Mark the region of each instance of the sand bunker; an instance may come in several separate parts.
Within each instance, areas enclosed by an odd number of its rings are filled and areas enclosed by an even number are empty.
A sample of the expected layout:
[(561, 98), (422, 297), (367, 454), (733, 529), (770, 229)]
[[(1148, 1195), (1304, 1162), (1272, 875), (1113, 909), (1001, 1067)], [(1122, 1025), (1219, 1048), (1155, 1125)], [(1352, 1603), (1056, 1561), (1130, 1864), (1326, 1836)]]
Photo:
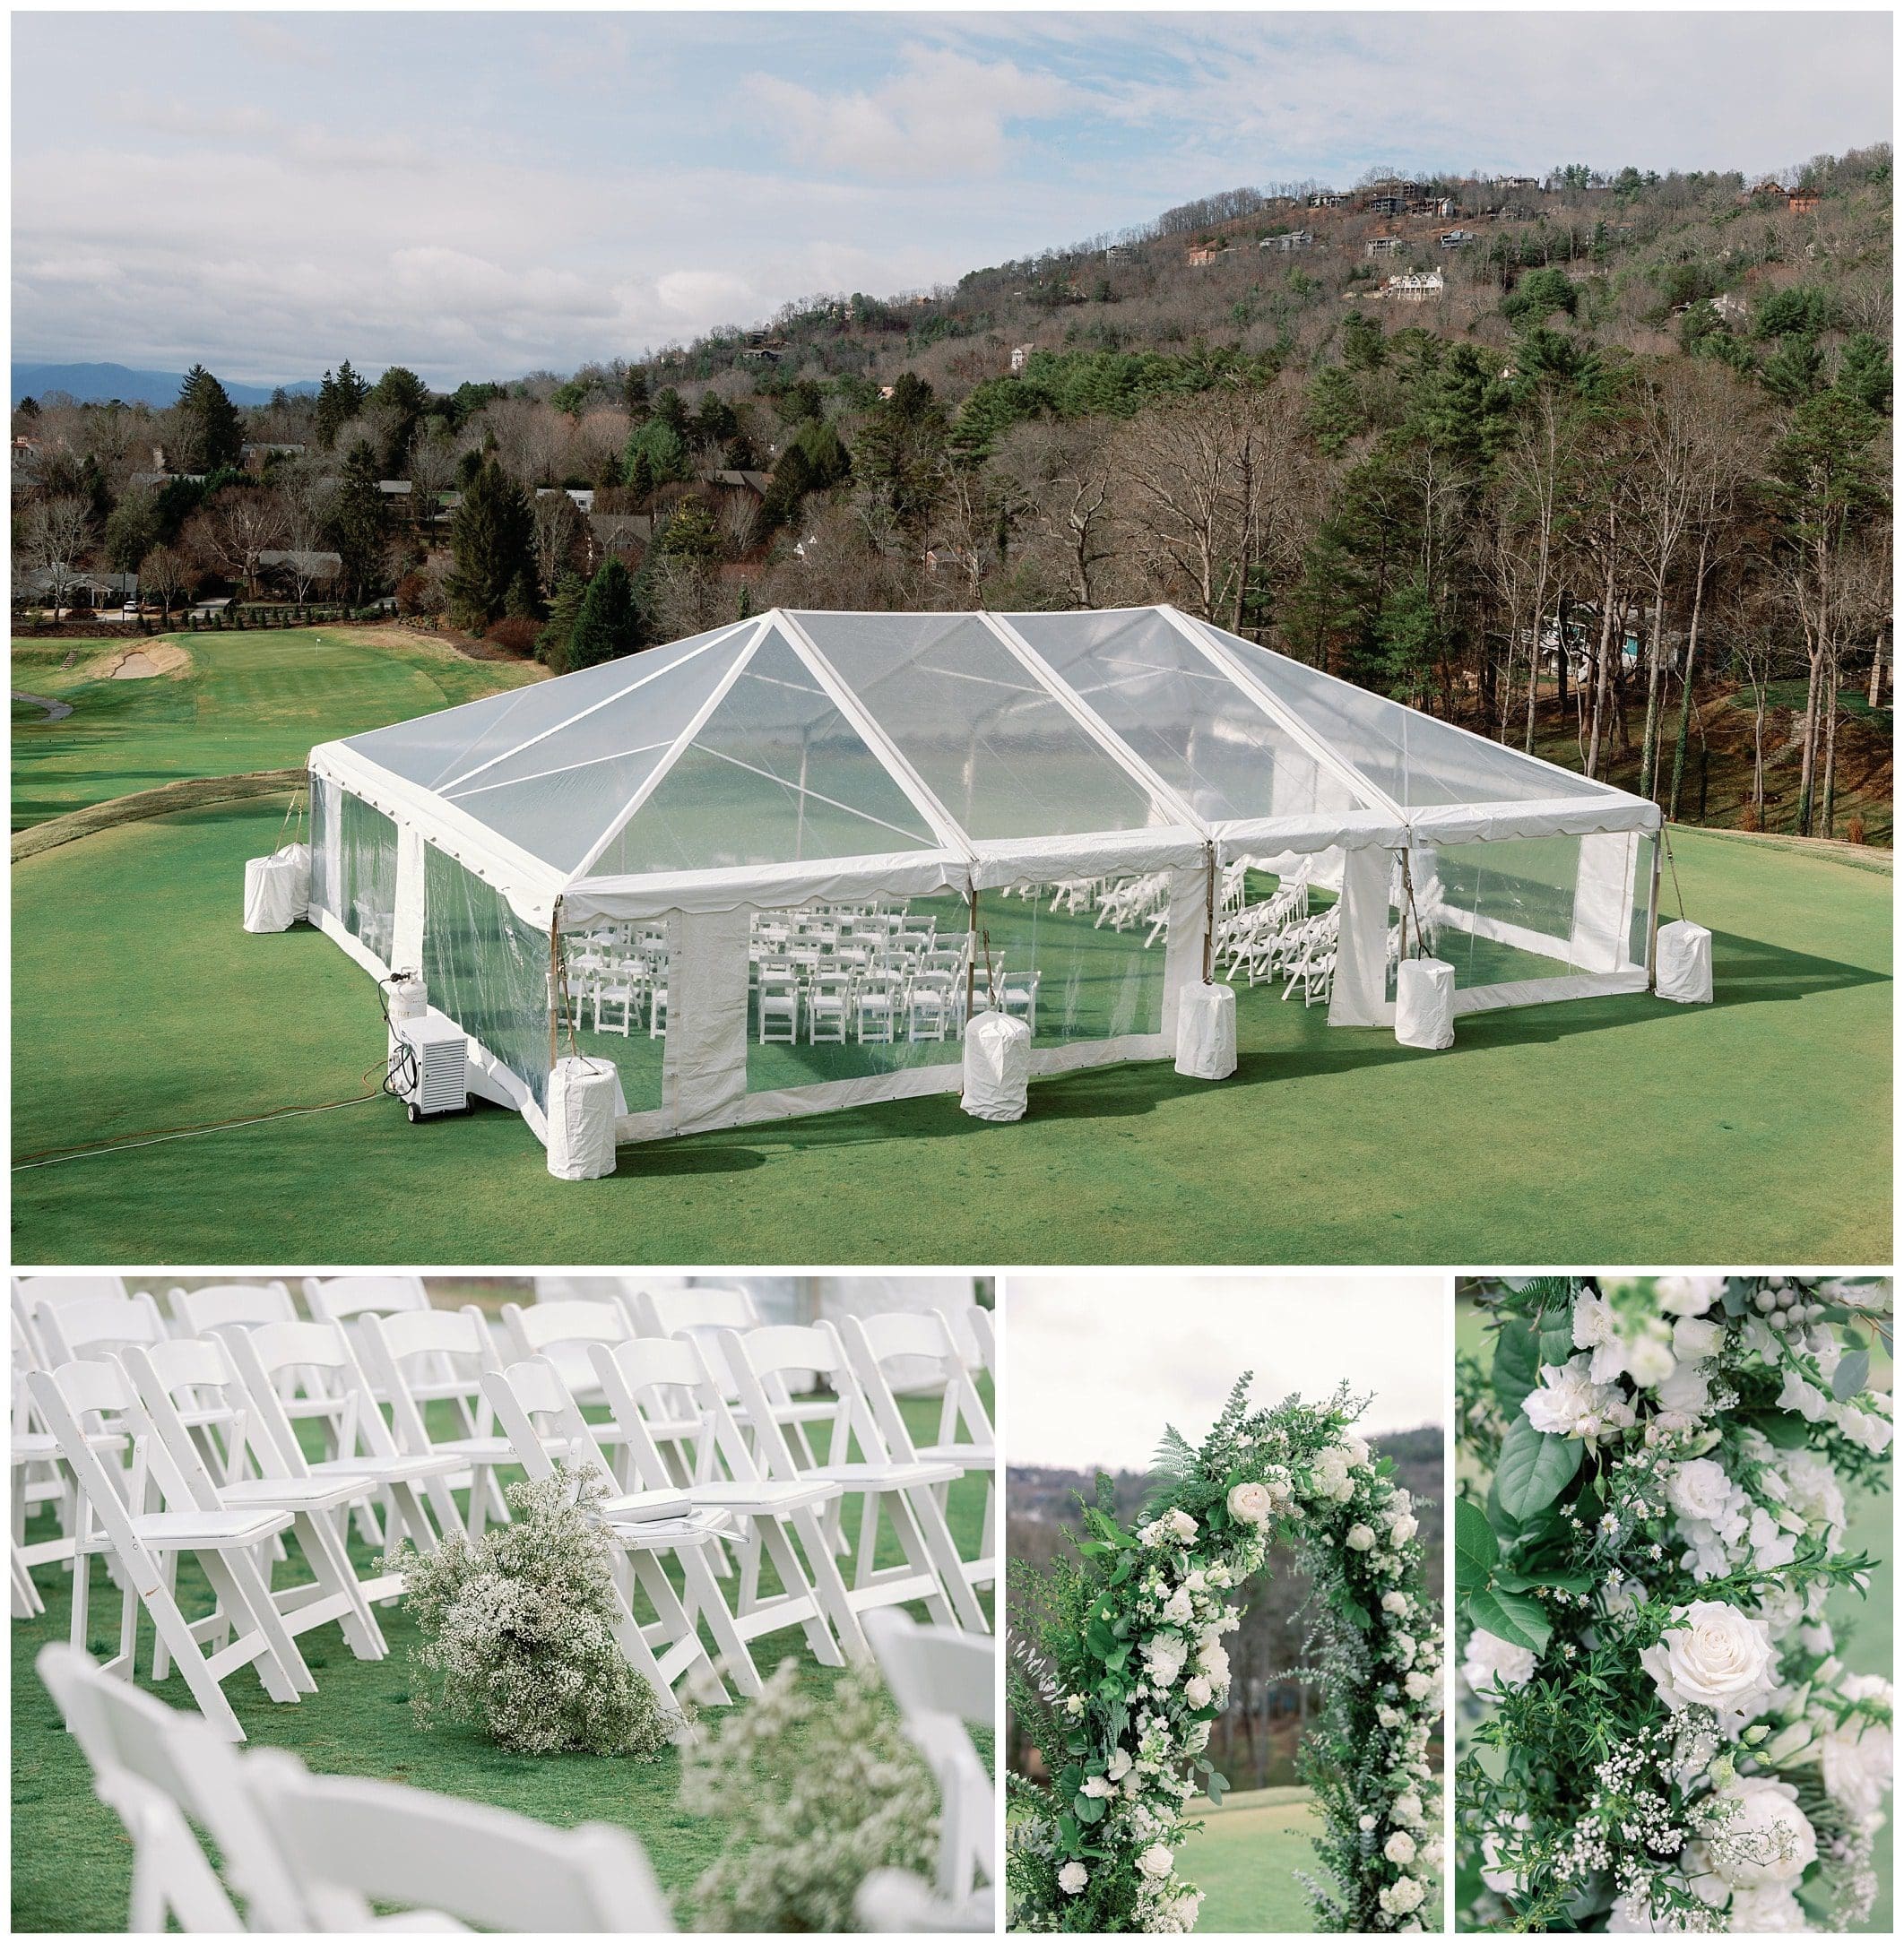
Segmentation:
[(86, 672), (95, 678), (141, 679), (177, 672), (190, 666), (189, 652), (176, 643), (161, 643), (144, 649), (114, 650), (93, 660)]

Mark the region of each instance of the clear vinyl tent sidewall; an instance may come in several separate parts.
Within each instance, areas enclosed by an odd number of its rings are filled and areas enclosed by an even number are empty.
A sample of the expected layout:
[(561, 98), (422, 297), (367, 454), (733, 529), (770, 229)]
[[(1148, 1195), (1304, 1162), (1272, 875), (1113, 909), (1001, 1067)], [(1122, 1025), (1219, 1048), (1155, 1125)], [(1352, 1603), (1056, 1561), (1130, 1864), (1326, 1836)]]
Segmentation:
[[(1331, 1024), (1389, 1025), (1403, 929), (1456, 963), (1457, 1012), (1646, 988), (1657, 915), (1657, 808), (1358, 690), (1308, 669), (1285, 681), (1284, 658), (1162, 608), (1052, 616), (771, 614), (573, 677), (312, 752), (312, 920), (374, 976), (420, 969), (432, 1003), (472, 1038), (472, 1090), (519, 1110), (541, 1138), (550, 1061), (572, 1050), (615, 1064), (619, 1139), (638, 1141), (958, 1088), (965, 991), (947, 1023), (879, 1018), (762, 1032), (761, 967), (822, 928), (821, 959), (871, 945), (874, 929), (971, 941), (970, 1005), (1001, 1004), (1031, 1025), (1033, 1076), (1173, 1054), (1178, 996), (1202, 978), (1218, 870), (1233, 857), (1305, 860), (1341, 907)], [(1390, 788), (1379, 786), (1317, 726), (1338, 712)], [(619, 1003), (583, 969), (603, 956), (636, 968)], [(1523, 795), (1470, 801), (1450, 791), (1432, 765)], [(937, 694), (893, 684), (913, 663)]]

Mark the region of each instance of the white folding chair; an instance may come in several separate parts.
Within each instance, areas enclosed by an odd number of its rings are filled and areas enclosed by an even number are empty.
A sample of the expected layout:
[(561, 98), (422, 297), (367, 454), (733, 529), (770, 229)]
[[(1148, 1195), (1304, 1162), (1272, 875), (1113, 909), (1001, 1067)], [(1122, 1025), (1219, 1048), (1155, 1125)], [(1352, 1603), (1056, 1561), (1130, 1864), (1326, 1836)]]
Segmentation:
[[(254, 1664), (270, 1698), (290, 1704), (316, 1685), (260, 1577), (253, 1553), (293, 1524), (290, 1512), (206, 1510), (197, 1506), (153, 1428), (127, 1373), (117, 1361), (81, 1361), (28, 1377), (36, 1409), (55, 1437), (77, 1482), (79, 1523), (71, 1617), (72, 1645), (82, 1650), (88, 1638), (91, 1554), (109, 1554), (123, 1594), (119, 1652), (105, 1664), (108, 1672), (130, 1680), (135, 1670), (140, 1609), (143, 1608), (208, 1722), (229, 1741), (243, 1741), (244, 1732), (221, 1686), (238, 1667)], [(188, 1623), (171, 1592), (172, 1573), (165, 1554), (195, 1555), (217, 1600), (212, 1616)], [(130, 1446), (125, 1476), (112, 1474), (91, 1445), (86, 1421), (109, 1415)], [(203, 1643), (229, 1637), (226, 1644), (207, 1654)], [(146, 1509), (153, 1495), (161, 1509)]]
[[(948, 1322), (939, 1311), (932, 1310), (844, 1318), (840, 1332), (887, 1447), (901, 1461), (955, 1464), (965, 1475), (982, 1474), (986, 1483), (982, 1533), (977, 1554), (962, 1563), (965, 1579), (974, 1586), (997, 1583), (996, 1485), (998, 1462), (995, 1433), (982, 1401)], [(937, 1439), (920, 1445), (912, 1438), (895, 1388), (895, 1377), (902, 1377), (906, 1393), (938, 1398), (940, 1406)], [(949, 1486), (935, 1492), (942, 1508), (947, 1503)]]
[[(706, 1560), (705, 1550), (731, 1529), (723, 1514), (693, 1507), (685, 1491), (672, 1488), (610, 1495), (597, 1508), (616, 1544), (617, 1591), (621, 1611), (617, 1637), (627, 1658), (656, 1693), (679, 1704), (680, 1686), (703, 1689), (722, 1705), (730, 1698), (714, 1662), (700, 1639), (690, 1611), (676, 1594), (661, 1563), (662, 1555), (678, 1560), (692, 1606), (711, 1616), (724, 1615), (731, 1637), (731, 1619)], [(521, 1465), (532, 1480), (550, 1478), (559, 1462), (580, 1473), (593, 1471), (613, 1482), (614, 1476), (590, 1425), (551, 1361), (537, 1357), (486, 1373), (483, 1386)], [(645, 1627), (635, 1617), (630, 1594), (637, 1582), (657, 1618)], [(717, 1645), (730, 1652), (730, 1642), (716, 1624)]]
[[(460, 1525), (472, 1541), (480, 1537), (489, 1516), (507, 1524), (509, 1513), (496, 1475), (498, 1467), (514, 1463), (510, 1441), (495, 1429), (494, 1412), (481, 1388), (482, 1374), (501, 1365), (485, 1317), (473, 1304), (454, 1312), (435, 1309), (361, 1318), (360, 1358), (374, 1391), (389, 1402), (392, 1430), (398, 1448), (406, 1454), (451, 1456), (459, 1463), (457, 1473), (428, 1479), (428, 1488), (440, 1529), (446, 1533)], [(476, 1398), (476, 1425), (469, 1436), (433, 1437), (427, 1421), (431, 1380), (427, 1373), (447, 1364), (454, 1368), (459, 1390), (466, 1383)], [(469, 1491), (467, 1513), (459, 1516), (450, 1492), (466, 1481)]]
[[(310, 1923), (252, 1799), (245, 1758), (203, 1720), (173, 1708), (108, 1674), (76, 1647), (55, 1643), (42, 1648), (35, 1665), (91, 1769), (95, 1795), (119, 1816), (134, 1850), (127, 1931), (135, 1933), (163, 1932), (170, 1919), (181, 1931), (304, 1931)], [(225, 1880), (212, 1868), (192, 1826), (195, 1822), (215, 1844)], [(233, 1906), (227, 1880), (245, 1903), (245, 1918)]]
[(148, 1292), (127, 1296), (110, 1294), (72, 1298), (56, 1302), (40, 1301), (34, 1311), (40, 1347), (48, 1369), (70, 1361), (108, 1355), (130, 1344), (162, 1342), (169, 1335), (155, 1300)]
[(295, 1320), (299, 1312), (287, 1284), (281, 1280), (264, 1283), (229, 1283), (189, 1290), (176, 1286), (169, 1292), (168, 1301), (179, 1334), (195, 1338), (229, 1328), (252, 1328), (266, 1323)]
[(52, 1365), (47, 1346), (39, 1338), (39, 1311), (42, 1307), (57, 1309), (71, 1303), (125, 1297), (127, 1292), (123, 1276), (98, 1275), (13, 1277), (12, 1287), (13, 1308), (33, 1344), (37, 1358), (42, 1368)]
[(797, 1044), (801, 989), (797, 975), (791, 972), (769, 971), (764, 967), (759, 978), (757, 995), (757, 1035), (760, 1043)]
[(905, 1733), (931, 1767), (940, 1791), (940, 1826), (936, 1888), (939, 1897), (956, 1909), (967, 1905), (982, 1884), (995, 1880), (994, 1818), (995, 1787), (971, 1739), (970, 1726), (996, 1727), (996, 1657), (994, 1646), (954, 1631), (920, 1627), (904, 1613), (882, 1612), (869, 1617), (868, 1631), (877, 1663), (900, 1714)]
[[(723, 1512), (744, 1534), (732, 1618), (742, 1648), (729, 1668), (743, 1694), (755, 1697), (764, 1686), (745, 1643), (797, 1626), (821, 1665), (844, 1665), (834, 1629), (844, 1624), (844, 1638), (857, 1648), (861, 1636), (817, 1510), (841, 1495), (842, 1487), (813, 1480), (777, 1481), (764, 1479), (698, 1348), (691, 1342), (650, 1339), (591, 1350), (597, 1376), (617, 1421), (623, 1427), (640, 1482), (657, 1490), (673, 1488), (665, 1461), (648, 1431), (650, 1412), (691, 1449), (691, 1478), (685, 1489), (690, 1504)], [(759, 1568), (763, 1552), (775, 1567), (783, 1593), (764, 1598), (759, 1594)], [(684, 1395), (696, 1421), (693, 1431), (680, 1438), (677, 1401)]]
[(562, 1831), (496, 1807), (365, 1777), (312, 1775), (288, 1751), (273, 1749), (250, 1757), (244, 1766), (261, 1815), (301, 1891), (312, 1931), (354, 1933), (377, 1929), (525, 1931), (541, 1934), (670, 1931), (674, 1928), (669, 1905), (639, 1845), (626, 1831), (597, 1822)]
[[(273, 1587), (272, 1562), (261, 1556), (259, 1575), (293, 1637), (334, 1620), (357, 1659), (383, 1659), (388, 1649), (351, 1562), (339, 1526), (349, 1505), (376, 1490), (369, 1477), (332, 1473), (321, 1479), (291, 1476), (268, 1433), (247, 1410), (249, 1396), (223, 1341), (210, 1337), (128, 1350), (121, 1360), (151, 1421), (195, 1503), (205, 1510), (289, 1512), (311, 1580), (280, 1590)], [(210, 1399), (229, 1407), (234, 1419), (226, 1465), (215, 1476), (186, 1424), (186, 1414)], [(168, 1670), (163, 1640), (155, 1648), (153, 1678), (163, 1680)]]
[[(281, 1462), (282, 1474), (292, 1478), (368, 1480), (389, 1511), (387, 1546), (394, 1552), (406, 1536), (422, 1552), (434, 1551), (439, 1541), (425, 1502), (427, 1483), (458, 1468), (455, 1457), (400, 1452), (341, 1324), (299, 1321), (264, 1326), (226, 1339), (261, 1426)], [(310, 1393), (323, 1395), (332, 1406), (329, 1427), (332, 1456), (312, 1460), (305, 1452), (278, 1392), (281, 1374), (313, 1372)], [(394, 1599), (402, 1592), (402, 1573), (394, 1569), (362, 1582), (366, 1597), (377, 1603)], [(368, 1494), (356, 1499), (360, 1521), (368, 1512)]]
[[(837, 1334), (825, 1322), (812, 1326), (784, 1326), (721, 1334), (722, 1348), (740, 1387), (743, 1409), (753, 1422), (761, 1460), (770, 1478), (811, 1477), (839, 1482), (861, 1500), (859, 1553), (849, 1594), (856, 1611), (922, 1599), (936, 1620), (983, 1633), (988, 1629), (931, 1488), (961, 1475), (957, 1464), (897, 1461), (887, 1447)], [(835, 1394), (827, 1459), (811, 1472), (800, 1471), (766, 1388), (773, 1375), (809, 1370), (823, 1376)], [(875, 1564), (880, 1530), (889, 1521), (906, 1563), (881, 1568)]]
[(997, 1335), (994, 1311), (974, 1302), (965, 1310), (965, 1320), (979, 1351), (982, 1365), (996, 1384), (998, 1375), (997, 1356)]

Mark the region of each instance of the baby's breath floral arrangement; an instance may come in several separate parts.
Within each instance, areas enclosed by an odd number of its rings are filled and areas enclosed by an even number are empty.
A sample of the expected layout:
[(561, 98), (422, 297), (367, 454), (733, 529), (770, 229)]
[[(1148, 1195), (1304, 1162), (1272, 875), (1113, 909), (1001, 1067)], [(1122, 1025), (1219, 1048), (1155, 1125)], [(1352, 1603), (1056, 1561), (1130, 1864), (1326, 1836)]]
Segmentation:
[(1020, 1931), (1186, 1932), (1194, 1928), (1202, 1896), (1177, 1873), (1178, 1851), (1198, 1825), (1185, 1806), (1203, 1793), (1219, 1805), (1227, 1784), (1204, 1753), (1232, 1680), (1223, 1637), (1240, 1624), (1235, 1600), (1277, 1542), (1292, 1545), (1312, 1577), (1322, 1690), (1321, 1723), (1303, 1746), (1302, 1769), (1325, 1824), (1316, 1846), (1326, 1878), (1303, 1878), (1321, 1928), (1358, 1932), (1441, 1929), (1435, 1882), (1441, 1858), (1440, 1796), (1426, 1752), (1441, 1705), (1441, 1636), (1434, 1605), (1421, 1587), (1421, 1550), (1409, 1494), (1350, 1427), (1363, 1409), (1342, 1389), (1328, 1403), (1251, 1411), (1245, 1375), (1200, 1448), (1169, 1430), (1154, 1468), (1155, 1486), (1134, 1530), (1121, 1525), (1104, 1478), (1075, 1561), (1064, 1561), (1019, 1585), (1008, 1679), (1012, 1707), (1052, 1772), (1046, 1785), (1010, 1776), (1007, 1864), (1010, 1926)]
[(411, 1655), (413, 1714), (425, 1728), (439, 1718), (475, 1724), (504, 1750), (535, 1755), (576, 1752), (654, 1759), (682, 1724), (679, 1716), (662, 1707), (649, 1685), (628, 1663), (619, 1645), (610, 1538), (595, 1508), (608, 1488), (600, 1474), (558, 1466), (549, 1479), (516, 1482), (506, 1492), (513, 1518), (472, 1544), (458, 1534), (430, 1555), (402, 1548), (385, 1563), (403, 1575), (406, 1610), (424, 1638)]
[(937, 1789), (931, 1772), (904, 1735), (874, 1669), (861, 1662), (826, 1685), (800, 1683), (798, 1663), (783, 1661), (757, 1699), (729, 1715), (684, 1753), (680, 1801), (688, 1813), (724, 1819), (731, 1827), (726, 1849), (697, 1880), (693, 1894), (695, 1929), (729, 1932), (854, 1931), (854, 1896), (866, 1877), (888, 1867), (930, 1879), (936, 1868), (939, 1825)]
[(1847, 1582), (1864, 1590), (1870, 1562), (1846, 1551), (1847, 1489), (1888, 1490), (1892, 1400), (1872, 1383), (1873, 1352), (1889, 1346), (1891, 1286), (1878, 1280), (1683, 1275), (1498, 1282), (1476, 1286), (1491, 1315), (1491, 1354), (1460, 1361), (1459, 1433), (1465, 1485), (1456, 1506), (1456, 1568), (1471, 1747), (1457, 1774), (1464, 1929), (1763, 1932), (1853, 1929), (1868, 1915), (1875, 1887), (1871, 1864), (1892, 1768), (1891, 1684), (1847, 1671), (1825, 1611), (1828, 1593)]

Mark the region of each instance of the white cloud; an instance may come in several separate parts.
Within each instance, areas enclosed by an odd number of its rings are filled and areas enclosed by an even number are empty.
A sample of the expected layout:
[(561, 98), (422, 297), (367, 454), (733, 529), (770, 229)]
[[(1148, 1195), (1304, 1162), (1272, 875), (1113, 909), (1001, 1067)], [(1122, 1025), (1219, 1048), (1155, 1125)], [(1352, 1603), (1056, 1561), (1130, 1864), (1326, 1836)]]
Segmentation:
[(1012, 1275), (1003, 1292), (1005, 1448), (1010, 1464), (1145, 1470), (1167, 1421), (1195, 1442), (1215, 1420), (1237, 1377), (1253, 1369), (1256, 1402), (1273, 1404), (1292, 1392), (1320, 1401), (1342, 1383), (1373, 1398), (1361, 1425), (1371, 1434), (1441, 1422), (1451, 1348), (1449, 1284), (1443, 1277), (1393, 1274), (1225, 1274), (1155, 1270)]
[(905, 51), (904, 68), (870, 91), (827, 92), (774, 74), (753, 73), (744, 87), (791, 153), (804, 165), (877, 177), (990, 175), (1001, 171), (1013, 153), (1012, 124), (1057, 117), (1078, 103), (1076, 90), (1054, 77), (1028, 72), (1008, 60), (984, 62), (947, 49), (914, 48)]

